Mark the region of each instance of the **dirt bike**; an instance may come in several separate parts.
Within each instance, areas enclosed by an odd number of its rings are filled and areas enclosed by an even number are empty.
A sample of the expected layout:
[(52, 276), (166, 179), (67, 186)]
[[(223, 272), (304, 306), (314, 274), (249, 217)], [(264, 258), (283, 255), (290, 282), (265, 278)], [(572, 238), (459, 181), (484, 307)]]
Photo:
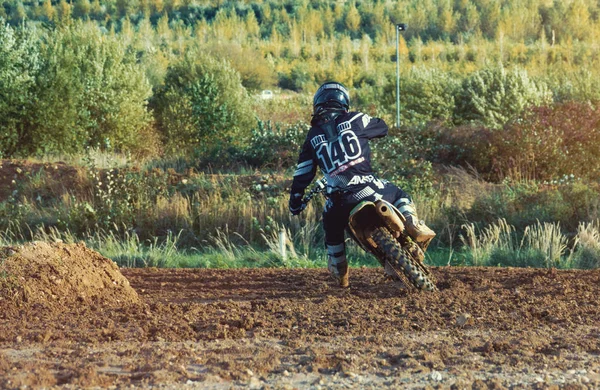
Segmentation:
[[(422, 247), (409, 236), (405, 227), (406, 219), (395, 206), (384, 200), (373, 201), (361, 201), (350, 213), (347, 231), (354, 241), (366, 251), (374, 255), (383, 267), (386, 273), (394, 281), (421, 291), (438, 291), (434, 277), (423, 262), (427, 243)], [(314, 196), (324, 191), (326, 187), (326, 179), (320, 179), (303, 199), (305, 207)]]

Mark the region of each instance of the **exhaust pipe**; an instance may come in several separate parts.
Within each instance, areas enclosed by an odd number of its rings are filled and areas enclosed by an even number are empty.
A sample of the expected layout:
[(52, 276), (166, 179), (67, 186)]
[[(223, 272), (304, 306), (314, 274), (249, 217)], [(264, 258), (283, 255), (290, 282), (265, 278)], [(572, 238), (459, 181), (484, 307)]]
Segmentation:
[(376, 208), (378, 213), (395, 238), (399, 237), (404, 230), (405, 226), (399, 215), (395, 212), (391, 206), (385, 202), (380, 201), (376, 203)]

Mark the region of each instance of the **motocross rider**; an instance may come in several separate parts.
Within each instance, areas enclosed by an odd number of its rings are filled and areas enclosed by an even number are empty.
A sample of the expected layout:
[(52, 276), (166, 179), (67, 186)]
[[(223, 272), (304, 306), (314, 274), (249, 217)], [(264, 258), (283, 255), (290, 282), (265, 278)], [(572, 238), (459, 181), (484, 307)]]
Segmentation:
[(349, 93), (343, 85), (337, 82), (326, 82), (320, 86), (314, 96), (311, 126), (301, 150), (290, 193), (289, 208), (292, 215), (298, 215), (306, 206), (302, 201), (305, 190), (315, 177), (318, 166), (327, 180), (326, 194), (327, 199), (323, 213), (323, 225), (328, 256), (328, 268), (332, 276), (341, 287), (349, 287), (348, 264), (345, 253), (344, 231), (347, 225), (351, 210), (360, 202), (365, 200), (374, 201), (383, 199), (393, 204), (406, 218), (407, 231), (411, 237), (425, 248), (435, 234), (423, 221), (418, 219), (415, 206), (408, 194), (393, 184), (376, 176), (372, 169), (369, 140), (386, 136), (389, 128), (382, 119), (370, 117), (362, 112), (349, 112), (350, 102)]

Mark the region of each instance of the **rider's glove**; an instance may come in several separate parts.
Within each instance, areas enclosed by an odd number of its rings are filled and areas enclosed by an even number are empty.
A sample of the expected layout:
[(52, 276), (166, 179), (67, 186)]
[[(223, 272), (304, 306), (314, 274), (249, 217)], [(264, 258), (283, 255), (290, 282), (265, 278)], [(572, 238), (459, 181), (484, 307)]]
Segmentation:
[(302, 202), (302, 196), (304, 196), (300, 193), (292, 193), (294, 194), (290, 194), (289, 204), (289, 208), (290, 212), (294, 215), (297, 215), (301, 213), (304, 209), (306, 205)]

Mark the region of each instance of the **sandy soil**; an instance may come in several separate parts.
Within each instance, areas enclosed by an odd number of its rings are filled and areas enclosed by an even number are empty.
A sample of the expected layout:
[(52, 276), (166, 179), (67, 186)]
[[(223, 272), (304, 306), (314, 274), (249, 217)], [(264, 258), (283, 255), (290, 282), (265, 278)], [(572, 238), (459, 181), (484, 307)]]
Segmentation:
[(141, 300), (121, 299), (112, 291), (105, 300), (65, 300), (63, 305), (26, 304), (0, 307), (0, 389), (109, 387), (226, 389), (233, 388), (271, 389), (380, 388), (441, 388), (445, 389), (562, 388), (571, 389), (600, 388), (600, 271), (569, 271), (493, 268), (433, 268), (441, 291), (434, 294), (410, 293), (381, 278), (381, 269), (351, 269), (351, 289), (342, 290), (331, 285), (326, 270), (251, 269), (247, 270), (195, 270), (129, 269), (121, 270)]

